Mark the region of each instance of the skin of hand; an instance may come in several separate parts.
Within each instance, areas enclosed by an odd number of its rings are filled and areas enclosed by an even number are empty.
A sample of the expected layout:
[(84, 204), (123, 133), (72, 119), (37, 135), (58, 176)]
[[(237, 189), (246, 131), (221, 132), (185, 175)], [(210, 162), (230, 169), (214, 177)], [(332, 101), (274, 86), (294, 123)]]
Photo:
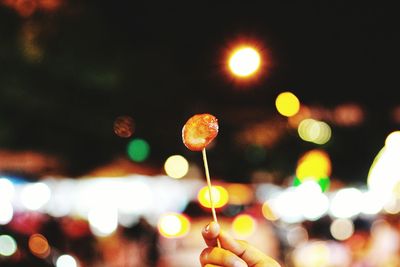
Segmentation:
[[(245, 241), (233, 239), (229, 234), (222, 230), (218, 224), (214, 222), (210, 222), (207, 226), (203, 228), (202, 233), (203, 238), (208, 247), (204, 249), (200, 255), (201, 267), (281, 267), (279, 263)], [(222, 248), (217, 247), (217, 238), (220, 242)]]

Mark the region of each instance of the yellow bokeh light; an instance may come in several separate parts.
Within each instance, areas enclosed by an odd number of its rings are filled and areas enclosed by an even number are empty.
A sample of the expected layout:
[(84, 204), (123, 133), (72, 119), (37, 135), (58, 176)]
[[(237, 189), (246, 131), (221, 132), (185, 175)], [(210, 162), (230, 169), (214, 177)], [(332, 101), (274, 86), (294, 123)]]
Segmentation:
[(179, 155), (174, 155), (172, 156), (171, 156), (166, 160), (164, 165), (164, 169), (167, 175), (173, 178), (177, 179), (181, 178), (186, 175), (189, 169), (189, 164), (188, 162), (183, 156)]
[(275, 102), (276, 107), (279, 113), (284, 116), (289, 117), (296, 115), (299, 111), (300, 107), (300, 102), (299, 100), (293, 93), (289, 92), (284, 92), (280, 94), (279, 94)]
[[(212, 191), (211, 189), (212, 194), (212, 198), (214, 203), (214, 207), (216, 208), (220, 208), (224, 206), (228, 203), (229, 199), (229, 195), (227, 190), (224, 187), (220, 186), (212, 186)], [(198, 195), (197, 197), (199, 202), (202, 206), (207, 208), (211, 208), (210, 196), (208, 187), (206, 186), (205, 186), (199, 190)]]
[(232, 225), (232, 231), (233, 231), (235, 235), (242, 237), (247, 237), (254, 233), (254, 232), (256, 228), (256, 223), (255, 219), (251, 216), (246, 214), (243, 214), (239, 215), (233, 220)]
[(181, 214), (177, 213), (168, 213), (161, 216), (158, 223), (158, 229), (160, 234), (165, 237), (170, 238), (177, 238), (185, 236), (189, 231), (190, 229), (190, 223), (189, 219), (185, 216)]
[(301, 121), (298, 127), (298, 133), (300, 137), (302, 140), (310, 142), (321, 145), (326, 143), (330, 140), (331, 136), (331, 129), (329, 125), (327, 123), (320, 121), (312, 119), (303, 119), (305, 120)]
[(251, 47), (241, 47), (233, 52), (229, 59), (229, 68), (233, 74), (242, 77), (247, 77), (255, 73), (259, 68), (261, 63), (261, 59), (260, 55), (258, 51)]
[(321, 150), (311, 150), (303, 155), (300, 159), (296, 171), (296, 175), (299, 180), (302, 181), (309, 178), (320, 178), (329, 177), (331, 173), (331, 162), (329, 156), (325, 151)]

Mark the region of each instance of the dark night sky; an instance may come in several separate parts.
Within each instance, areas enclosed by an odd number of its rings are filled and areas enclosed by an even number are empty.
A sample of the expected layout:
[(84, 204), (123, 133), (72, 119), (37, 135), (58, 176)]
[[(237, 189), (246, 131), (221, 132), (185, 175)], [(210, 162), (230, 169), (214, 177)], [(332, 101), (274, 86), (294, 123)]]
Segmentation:
[[(208, 154), (213, 174), (227, 180), (246, 181), (251, 170), (260, 169), (290, 173), (294, 171), (296, 161), (301, 153), (317, 146), (300, 141), (294, 131), (285, 135), (274, 147), (267, 149), (265, 160), (253, 166), (244, 160), (244, 150), (235, 144), (234, 133), (252, 123), (277, 117), (274, 105), (275, 98), (280, 92), (289, 90), (296, 94), (303, 103), (331, 109), (342, 103), (359, 103), (365, 110), (366, 117), (363, 124), (353, 128), (333, 127), (333, 139), (324, 147), (332, 157), (333, 175), (345, 181), (364, 181), (373, 158), (382, 146), (386, 135), (400, 126), (391, 120), (390, 113), (393, 107), (400, 104), (397, 73), (399, 28), (395, 23), (398, 15), (394, 7), (378, 2), (372, 4), (325, 1), (301, 1), (292, 4), (273, 1), (225, 1), (221, 3), (199, 1), (184, 5), (151, 3), (122, 2), (68, 1), (56, 12), (48, 13), (38, 11), (29, 18), (21, 18), (13, 9), (0, 5), (0, 148), (19, 150), (31, 149), (52, 154), (66, 161), (69, 176), (80, 175), (125, 153), (126, 139), (118, 138), (112, 131), (113, 120), (119, 115), (131, 115), (135, 121), (135, 136), (149, 140), (152, 152), (146, 164), (160, 167), (167, 156), (178, 153), (200, 163), (200, 154), (186, 150), (181, 141), (181, 129), (185, 121), (195, 113), (212, 113), (219, 118), (221, 130), (216, 145)], [(224, 73), (223, 60), (227, 49), (239, 39), (255, 40), (271, 60), (269, 70), (255, 83), (241, 87)], [(29, 60), (23, 52), (22, 29), (30, 24), (35, 30), (35, 44), (43, 51), (40, 60)]]

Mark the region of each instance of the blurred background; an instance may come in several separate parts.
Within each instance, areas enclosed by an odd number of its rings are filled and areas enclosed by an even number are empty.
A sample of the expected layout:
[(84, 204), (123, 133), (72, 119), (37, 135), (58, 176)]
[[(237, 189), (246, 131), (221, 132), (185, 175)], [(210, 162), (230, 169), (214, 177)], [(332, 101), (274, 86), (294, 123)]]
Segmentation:
[(248, 3), (244, 1), (179, 3), (114, 2), (62, 0), (0, 0), (0, 266), (113, 267), (157, 266), (162, 267), (184, 267), (199, 266), (198, 257), (204, 246), (200, 229), (212, 220), (209, 197), (201, 152), (187, 150), (182, 141), (182, 127), (193, 114), (211, 113), (218, 118), (219, 134), (207, 148), (208, 164), (213, 184), (212, 192), (220, 225), (237, 238), (247, 240), (288, 267), (340, 266), (399, 267), (400, 227), (398, 216), (400, 209), (400, 93), (397, 87), (398, 33), (396, 8), (383, 3), (359, 3), (319, 1)]

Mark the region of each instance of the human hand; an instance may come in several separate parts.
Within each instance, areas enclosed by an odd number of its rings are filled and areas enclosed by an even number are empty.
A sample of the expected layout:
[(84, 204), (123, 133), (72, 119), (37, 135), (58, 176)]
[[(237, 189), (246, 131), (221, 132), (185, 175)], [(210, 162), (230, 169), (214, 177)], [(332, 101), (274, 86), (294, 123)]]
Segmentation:
[[(202, 229), (202, 234), (203, 238), (208, 247), (204, 249), (200, 255), (201, 267), (280, 267), (280, 264), (273, 259), (262, 252), (245, 241), (233, 239), (229, 234), (222, 230), (218, 224), (214, 222), (212, 222)], [(220, 242), (221, 248), (217, 247), (217, 238)]]

